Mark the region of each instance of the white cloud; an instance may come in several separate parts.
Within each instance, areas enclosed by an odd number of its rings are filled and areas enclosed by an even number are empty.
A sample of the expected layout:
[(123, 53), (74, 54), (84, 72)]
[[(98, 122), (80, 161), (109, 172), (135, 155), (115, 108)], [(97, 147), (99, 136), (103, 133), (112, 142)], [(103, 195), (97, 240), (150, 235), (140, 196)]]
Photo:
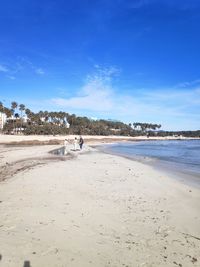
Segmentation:
[(19, 73), (23, 73), (21, 74), (28, 72), (34, 73), (41, 76), (45, 74), (45, 70), (43, 68), (36, 66), (29, 60), (23, 57), (17, 57), (17, 59), (15, 62), (4, 65), (0, 64), (0, 72), (7, 74), (6, 77), (13, 80), (17, 78), (15, 76)]
[(148, 101), (156, 103), (164, 103), (167, 107), (175, 106), (180, 109), (180, 107), (187, 106), (194, 106), (200, 104), (200, 89), (196, 88), (190, 88), (182, 90), (181, 89), (177, 89), (171, 88), (173, 89), (153, 90), (149, 92), (144, 92), (145, 97)]
[(3, 65), (0, 64), (0, 72), (8, 72), (9, 71), (8, 68)]
[(102, 68), (96, 64), (95, 66), (96, 72), (92, 75), (88, 75), (86, 80), (86, 84), (79, 91), (76, 96), (67, 99), (61, 98), (56, 98), (51, 100), (55, 104), (63, 107), (72, 108), (83, 110), (98, 111), (111, 111), (113, 107), (113, 89), (111, 84), (113, 75), (114, 76), (120, 71), (114, 67), (106, 68)]
[(185, 82), (183, 82), (176, 85), (177, 88), (185, 88), (195, 86), (199, 84), (200, 84), (200, 79), (197, 79), (195, 80), (187, 82), (189, 81)]
[(15, 80), (16, 78), (17, 77), (11, 76), (8, 75), (7, 77), (11, 80)]
[(199, 109), (200, 111), (200, 89), (173, 89), (175, 88), (158, 90), (153, 89), (139, 90), (133, 88), (132, 92), (128, 94), (124, 93), (122, 87), (120, 91), (113, 87), (113, 80), (115, 75), (119, 73), (118, 69), (113, 67), (109, 68), (102, 68), (97, 65), (95, 66), (96, 72), (92, 75), (88, 75), (85, 84), (73, 97), (59, 98), (51, 99), (51, 103), (60, 107), (70, 110), (74, 113), (84, 114), (82, 115), (91, 114), (93, 116), (101, 118), (103, 117), (119, 119), (123, 121), (131, 122), (135, 121), (152, 122), (160, 123), (170, 129), (170, 124), (173, 127), (179, 126), (180, 130), (182, 125), (182, 130), (186, 125), (190, 129), (189, 125), (193, 122), (193, 125), (197, 125), (200, 118)]
[(35, 68), (35, 73), (40, 75), (44, 75), (45, 73), (45, 71), (41, 68)]

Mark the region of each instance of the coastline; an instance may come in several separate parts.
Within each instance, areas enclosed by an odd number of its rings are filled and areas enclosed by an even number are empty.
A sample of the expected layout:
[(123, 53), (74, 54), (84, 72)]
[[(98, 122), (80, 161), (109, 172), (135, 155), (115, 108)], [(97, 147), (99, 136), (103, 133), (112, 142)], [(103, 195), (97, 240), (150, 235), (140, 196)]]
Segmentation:
[[(71, 141), (75, 139), (74, 138), (78, 136), (79, 135), (62, 135), (64, 136), (56, 135), (57, 136), (51, 135), (26, 135), (28, 136), (22, 135), (8, 135), (0, 134), (0, 145), (6, 144), (9, 145), (56, 145), (63, 144), (64, 139), (66, 138)], [(99, 136), (83, 135), (84, 140), (87, 144), (96, 145), (104, 143), (109, 143), (127, 141), (138, 141), (167, 140), (199, 140), (200, 138), (178, 137), (170, 137), (172, 136), (164, 137), (154, 137), (138, 136), (134, 137), (122, 136)]]
[[(106, 154), (86, 145), (82, 152), (72, 152), (69, 147), (70, 154), (69, 158), (50, 155), (49, 151), (60, 147), (60, 145), (38, 146), (0, 146), (1, 166), (12, 165), (16, 171), (0, 184), (1, 206), (0, 214), (1, 244), (1, 263), (7, 267), (23, 266), (24, 261), (30, 261), (31, 266), (47, 266), (51, 267), (67, 265), (71, 267), (104, 266), (127, 266), (131, 267), (148, 266), (199, 266), (200, 256), (199, 247), (200, 239), (200, 197), (199, 190), (170, 178), (167, 173), (157, 170), (143, 163), (114, 155)], [(37, 159), (36, 165), (21, 170), (15, 162), (28, 162), (29, 158), (31, 162)], [(96, 141), (90, 144), (96, 145)]]
[[(164, 173), (173, 179), (175, 179), (180, 182), (196, 188), (200, 189), (200, 173), (195, 172), (187, 169), (186, 166), (177, 165), (176, 163), (170, 161), (166, 161), (162, 159), (151, 156), (139, 155), (130, 155), (120, 152), (115, 152), (110, 149), (108, 149), (107, 144), (99, 144), (92, 146), (97, 149), (99, 149), (98, 150), (108, 154), (126, 158), (130, 160), (136, 161), (152, 167), (156, 170), (160, 171)], [(117, 144), (115, 143), (111, 143), (111, 145), (113, 144)]]

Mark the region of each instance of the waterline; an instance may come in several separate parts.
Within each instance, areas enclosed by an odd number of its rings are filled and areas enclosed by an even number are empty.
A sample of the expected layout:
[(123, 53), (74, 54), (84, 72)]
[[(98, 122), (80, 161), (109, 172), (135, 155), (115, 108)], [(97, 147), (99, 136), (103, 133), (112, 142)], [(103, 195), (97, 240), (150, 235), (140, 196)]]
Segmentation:
[(185, 180), (193, 183), (196, 185), (200, 186), (200, 140), (191, 140), (187, 141), (175, 140), (169, 141), (152, 141), (130, 142), (126, 142), (109, 145), (103, 145), (100, 149), (108, 153), (114, 154), (149, 164), (154, 167), (158, 168), (179, 176)]

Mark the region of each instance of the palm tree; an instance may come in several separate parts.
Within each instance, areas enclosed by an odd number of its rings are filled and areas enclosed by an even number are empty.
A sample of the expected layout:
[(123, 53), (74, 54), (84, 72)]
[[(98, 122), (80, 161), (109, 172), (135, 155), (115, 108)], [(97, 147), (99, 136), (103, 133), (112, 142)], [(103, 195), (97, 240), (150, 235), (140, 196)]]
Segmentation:
[(32, 113), (30, 109), (26, 108), (25, 111), (25, 113), (27, 117), (27, 124), (31, 124), (31, 113)]
[(14, 113), (17, 107), (18, 107), (18, 103), (14, 101), (12, 102), (11, 103), (11, 108), (14, 109)]
[(17, 119), (19, 119), (20, 118), (19, 113), (15, 113), (14, 117)]
[(31, 115), (31, 110), (27, 108), (25, 109), (25, 113), (29, 119), (30, 113)]
[(25, 109), (25, 105), (24, 104), (20, 104), (19, 107), (20, 112), (21, 110), (21, 132), (22, 130), (22, 118), (23, 112)]
[(18, 106), (18, 103), (14, 101), (12, 102), (11, 103), (11, 109), (13, 117), (13, 132), (15, 128), (14, 117), (15, 111)]

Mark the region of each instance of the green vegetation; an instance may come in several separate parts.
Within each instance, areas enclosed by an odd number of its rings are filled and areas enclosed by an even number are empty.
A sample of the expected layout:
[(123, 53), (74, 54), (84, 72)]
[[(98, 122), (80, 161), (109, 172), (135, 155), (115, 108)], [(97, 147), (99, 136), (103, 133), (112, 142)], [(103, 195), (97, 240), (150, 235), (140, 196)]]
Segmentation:
[(173, 136), (180, 137), (181, 136), (185, 137), (198, 138), (196, 137), (200, 138), (200, 130), (195, 130), (197, 131), (160, 131), (156, 133), (154, 132), (149, 132), (149, 136), (158, 136), (158, 137)]
[(93, 120), (86, 117), (81, 117), (61, 111), (59, 112), (40, 111), (37, 113), (32, 112), (30, 109), (26, 108), (24, 104), (20, 104), (19, 106), (17, 102), (11, 102), (11, 108), (4, 107), (3, 103), (0, 101), (0, 112), (5, 113), (8, 119), (3, 129), (3, 133), (11, 134), (16, 133), (28, 135), (32, 134), (45, 135), (58, 135), (56, 134), (64, 135), (68, 134), (87, 135), (99, 135), (106, 136), (110, 135), (133, 136), (137, 136), (141, 135), (146, 136), (172, 136), (174, 135), (181, 136), (200, 137), (200, 131), (182, 131), (178, 132), (160, 131), (155, 131), (161, 128), (161, 124), (141, 123), (137, 122), (126, 124), (122, 122), (118, 121), (106, 120), (101, 119), (99, 120)]

